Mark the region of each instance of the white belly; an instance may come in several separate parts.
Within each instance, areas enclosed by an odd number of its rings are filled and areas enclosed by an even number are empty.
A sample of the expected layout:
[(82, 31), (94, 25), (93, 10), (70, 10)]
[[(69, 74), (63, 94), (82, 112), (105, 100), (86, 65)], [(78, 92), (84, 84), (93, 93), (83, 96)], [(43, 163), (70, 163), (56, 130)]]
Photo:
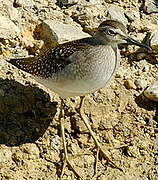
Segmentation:
[(60, 97), (65, 98), (71, 97), (80, 96), (86, 95), (96, 91), (97, 90), (104, 87), (105, 85), (105, 83), (103, 81), (94, 83), (93, 80), (83, 81), (82, 80), (72, 81), (71, 82), (69, 81), (64, 82), (64, 84), (61, 84), (55, 83), (51, 80), (45, 80), (37, 79), (37, 81), (44, 85), (44, 86), (48, 88), (59, 95)]

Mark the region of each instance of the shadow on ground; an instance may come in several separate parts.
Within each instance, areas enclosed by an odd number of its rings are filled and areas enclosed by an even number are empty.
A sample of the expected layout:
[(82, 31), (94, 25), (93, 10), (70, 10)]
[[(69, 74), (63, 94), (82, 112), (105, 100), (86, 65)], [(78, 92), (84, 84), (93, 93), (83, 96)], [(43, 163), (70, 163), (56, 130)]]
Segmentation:
[(25, 86), (15, 81), (11, 80), (6, 80), (0, 79), (0, 144), (4, 144), (10, 146), (16, 146), (25, 143), (33, 142), (35, 141), (44, 134), (53, 119), (54, 115), (55, 115), (56, 111), (57, 102), (51, 102), (49, 94), (48, 94), (41, 89), (37, 88), (38, 87)]

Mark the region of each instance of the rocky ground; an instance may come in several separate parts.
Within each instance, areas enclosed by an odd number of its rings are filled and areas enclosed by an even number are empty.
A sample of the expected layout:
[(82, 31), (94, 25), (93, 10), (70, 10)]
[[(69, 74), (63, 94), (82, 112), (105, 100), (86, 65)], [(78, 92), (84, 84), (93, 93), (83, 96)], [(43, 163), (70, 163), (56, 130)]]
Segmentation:
[[(86, 97), (84, 107), (86, 115), (90, 122), (92, 127), (103, 146), (105, 150), (116, 164), (123, 169), (123, 172), (107, 165), (105, 160), (101, 159), (98, 164), (98, 172), (97, 176), (93, 177), (94, 169), (94, 164), (96, 152), (93, 141), (89, 135), (75, 108), (79, 105), (79, 98), (72, 98), (66, 101), (64, 108), (65, 127), (68, 150), (74, 165), (82, 177), (86, 180), (92, 179), (97, 180), (134, 180), (158, 180), (158, 102), (150, 100), (143, 96), (143, 92), (146, 87), (158, 80), (158, 61), (157, 57), (158, 49), (158, 5), (157, 1), (151, 0), (94, 0), (4, 0), (0, 0), (0, 106), (0, 179), (5, 180), (57, 180), (61, 172), (63, 150), (58, 119), (60, 101), (58, 96), (35, 81), (30, 75), (23, 72), (6, 62), (11, 58), (34, 56), (43, 52), (48, 48), (56, 46), (57, 44), (92, 35), (99, 23), (106, 19), (115, 19), (120, 21), (125, 24), (131, 37), (151, 45), (155, 52), (152, 54), (136, 47), (132, 46), (121, 46), (121, 65), (111, 83), (106, 87)], [(77, 179), (73, 172), (67, 168), (63, 178), (65, 180), (73, 180)]]

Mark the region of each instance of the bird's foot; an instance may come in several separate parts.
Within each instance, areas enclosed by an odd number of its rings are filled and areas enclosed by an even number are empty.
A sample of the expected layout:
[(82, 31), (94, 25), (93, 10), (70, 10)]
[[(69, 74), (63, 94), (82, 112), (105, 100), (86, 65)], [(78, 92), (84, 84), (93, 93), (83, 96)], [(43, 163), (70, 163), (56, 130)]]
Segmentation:
[(79, 180), (83, 180), (83, 179), (77, 171), (73, 166), (70, 161), (68, 157), (66, 157), (63, 163), (63, 165), (61, 173), (60, 180), (62, 180), (65, 170), (66, 166), (68, 166), (74, 173)]
[(124, 171), (112, 161), (107, 154), (106, 152), (105, 154), (105, 152), (101, 146), (100, 143), (98, 147), (96, 144), (97, 148), (97, 152), (95, 161), (94, 174), (94, 176), (97, 172), (97, 168), (98, 160), (102, 158), (106, 160), (107, 162), (107, 164), (109, 164), (114, 168), (121, 170), (119, 171)]

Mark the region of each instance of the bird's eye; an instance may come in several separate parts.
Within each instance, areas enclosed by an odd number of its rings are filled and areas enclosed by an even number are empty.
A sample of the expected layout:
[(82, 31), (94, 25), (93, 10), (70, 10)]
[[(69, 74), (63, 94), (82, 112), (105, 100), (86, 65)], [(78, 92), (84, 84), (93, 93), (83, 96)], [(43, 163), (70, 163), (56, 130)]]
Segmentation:
[(110, 29), (107, 31), (108, 35), (114, 36), (116, 33), (114, 30)]

